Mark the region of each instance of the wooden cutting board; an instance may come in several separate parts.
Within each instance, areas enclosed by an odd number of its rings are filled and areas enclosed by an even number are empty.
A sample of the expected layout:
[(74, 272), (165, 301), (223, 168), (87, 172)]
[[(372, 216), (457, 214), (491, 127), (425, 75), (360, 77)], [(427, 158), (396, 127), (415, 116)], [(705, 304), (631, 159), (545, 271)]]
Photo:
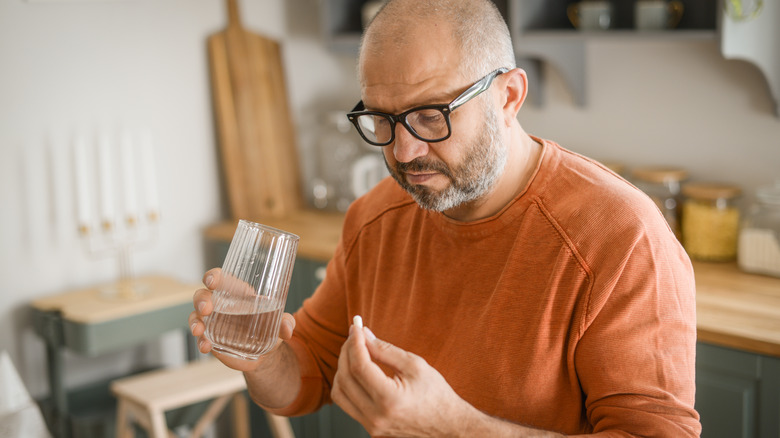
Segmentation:
[(302, 204), (302, 197), (297, 147), (288, 101), (279, 42), (248, 31), (242, 26), (236, 0), (226, 0), (229, 23), (225, 30), (208, 37), (208, 49), (212, 89), (222, 164), (232, 218), (261, 221), (265, 218), (281, 218), (299, 209)]

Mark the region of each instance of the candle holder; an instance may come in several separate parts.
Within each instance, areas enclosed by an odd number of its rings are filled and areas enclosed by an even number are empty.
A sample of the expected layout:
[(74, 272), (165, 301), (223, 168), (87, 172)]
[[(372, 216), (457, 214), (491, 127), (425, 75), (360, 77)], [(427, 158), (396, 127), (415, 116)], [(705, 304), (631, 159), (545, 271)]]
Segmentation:
[(100, 291), (105, 297), (117, 299), (138, 299), (148, 292), (149, 287), (136, 278), (133, 262), (133, 253), (139, 249), (150, 246), (158, 239), (159, 223), (159, 208), (154, 160), (154, 147), (151, 130), (145, 129), (135, 132), (125, 128), (113, 136), (109, 130), (103, 129), (91, 145), (88, 136), (81, 132), (77, 133), (73, 145), (74, 171), (77, 203), (76, 207), (78, 230), (85, 243), (88, 253), (94, 257), (114, 257), (118, 260), (119, 278), (115, 284)]
[(118, 263), (119, 277), (117, 283), (100, 288), (101, 295), (110, 299), (133, 300), (141, 298), (148, 293), (150, 287), (136, 277), (133, 261), (133, 254), (136, 250), (150, 247), (158, 239), (159, 223), (159, 213), (155, 211), (149, 211), (144, 218), (138, 218), (134, 216), (127, 216), (124, 221), (103, 220), (99, 229), (93, 229), (87, 225), (80, 225), (79, 230), (85, 241), (88, 252), (92, 257), (115, 257)]

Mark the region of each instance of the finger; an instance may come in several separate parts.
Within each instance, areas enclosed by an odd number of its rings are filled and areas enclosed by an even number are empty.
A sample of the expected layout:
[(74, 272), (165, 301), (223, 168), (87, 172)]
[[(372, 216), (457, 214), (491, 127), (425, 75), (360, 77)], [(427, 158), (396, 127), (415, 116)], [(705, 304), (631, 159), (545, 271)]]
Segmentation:
[(282, 320), (280, 326), (279, 338), (288, 342), (292, 337), (296, 323), (295, 319), (292, 314), (287, 313), (283, 313)]
[[(355, 378), (363, 388), (365, 388), (372, 400), (380, 401), (384, 395), (397, 391), (400, 384), (396, 377), (415, 375), (420, 369), (422, 358), (385, 341), (376, 338), (368, 327), (360, 331), (366, 337), (365, 346), (366, 351), (369, 355), (369, 361), (370, 365), (365, 367), (364, 372), (355, 372)], [(380, 366), (380, 364), (391, 370), (397, 376), (389, 378)]]
[(349, 350), (356, 347), (356, 342), (354, 337), (350, 336), (342, 347), (339, 357), (337, 371), (334, 377), (334, 381), (331, 396), (332, 400), (337, 404), (348, 414), (359, 421), (364, 417), (361, 407), (366, 408), (372, 404), (367, 392), (357, 382), (351, 372), (351, 367)]
[(218, 288), (221, 282), (222, 278), (222, 273), (221, 268), (213, 268), (205, 273), (202, 280), (204, 285), (209, 289), (213, 291)]
[(363, 410), (368, 407), (368, 404), (355, 402), (351, 397), (349, 391), (344, 391), (341, 386), (334, 385), (331, 395), (331, 398), (335, 404), (339, 406), (344, 412), (352, 418), (360, 423), (365, 424), (365, 420), (367, 416)]
[(210, 341), (204, 336), (200, 336), (198, 340), (198, 349), (201, 353), (206, 354), (212, 351), (212, 345)]
[(418, 361), (423, 359), (416, 355), (400, 348), (390, 343), (377, 338), (366, 328), (369, 333), (368, 337), (373, 339), (367, 341), (366, 346), (371, 358), (377, 362), (387, 366), (400, 375), (409, 374), (418, 368)]
[(190, 313), (188, 320), (188, 324), (190, 328), (192, 335), (197, 337), (202, 336), (205, 331), (205, 326), (204, 322), (200, 319), (200, 315), (195, 311)]
[(349, 355), (350, 362), (354, 370), (361, 371), (363, 367), (372, 364), (370, 355), (368, 350), (366, 347), (366, 337), (365, 332), (353, 324), (350, 327), (349, 336), (342, 349), (347, 346), (346, 351)]
[(360, 332), (360, 330), (356, 330), (354, 326), (351, 326), (349, 336), (343, 345), (339, 356), (337, 372), (343, 392), (350, 394), (353, 399), (359, 395), (361, 399), (367, 398), (368, 394), (358, 383), (355, 379), (355, 374), (364, 372), (363, 368), (372, 364), (365, 345), (365, 339)]
[(201, 288), (196, 291), (193, 297), (193, 304), (195, 309), (199, 316), (206, 316), (210, 314), (213, 309), (212, 296), (212, 292), (207, 289)]
[(344, 372), (346, 359), (342, 360), (340, 357), (337, 371), (334, 376), (333, 385), (331, 391), (331, 399), (345, 412), (356, 420), (360, 414), (356, 404), (352, 399), (350, 393), (354, 390), (349, 388), (350, 384), (346, 381), (350, 379), (348, 372)]
[[(378, 396), (384, 393), (381, 388), (386, 387), (386, 376), (379, 366), (372, 361), (366, 345), (366, 339), (364, 331), (352, 326), (350, 330), (350, 335), (342, 348), (342, 353), (340, 357), (339, 370), (343, 369), (349, 378), (344, 380), (345, 388), (349, 391), (350, 397), (358, 406), (365, 406), (374, 404)], [(342, 369), (341, 362), (343, 356), (345, 367)]]

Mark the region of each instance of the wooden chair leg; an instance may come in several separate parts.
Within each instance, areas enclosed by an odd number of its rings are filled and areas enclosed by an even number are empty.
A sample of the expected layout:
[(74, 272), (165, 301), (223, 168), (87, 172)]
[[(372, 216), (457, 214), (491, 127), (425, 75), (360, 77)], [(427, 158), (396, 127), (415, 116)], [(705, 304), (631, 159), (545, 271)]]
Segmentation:
[(130, 420), (130, 415), (126, 400), (122, 398), (118, 399), (117, 416), (117, 425), (116, 423), (117, 430), (116, 434), (117, 438), (132, 438), (132, 426)]
[(242, 391), (233, 395), (232, 415), (233, 425), (235, 438), (250, 438), (250, 425), (248, 413), (248, 405), (246, 397)]
[(295, 438), (289, 419), (285, 417), (278, 416), (269, 412), (265, 411), (265, 415), (270, 429), (273, 437), (276, 438)]
[(169, 438), (169, 431), (166, 423), (165, 416), (164, 412), (158, 412), (150, 412), (149, 418), (150, 420), (150, 431), (152, 438)]
[(219, 415), (232, 397), (232, 394), (228, 394), (217, 398), (210, 404), (206, 411), (197, 422), (192, 431), (190, 436), (193, 438), (201, 437), (205, 430)]

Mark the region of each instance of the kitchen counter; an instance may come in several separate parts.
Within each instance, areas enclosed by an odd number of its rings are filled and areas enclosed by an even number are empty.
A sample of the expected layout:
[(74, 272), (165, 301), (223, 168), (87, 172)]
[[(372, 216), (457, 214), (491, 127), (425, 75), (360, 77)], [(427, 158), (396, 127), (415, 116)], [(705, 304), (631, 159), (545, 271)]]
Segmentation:
[(780, 357), (780, 278), (749, 274), (740, 270), (735, 263), (710, 263), (694, 262), (697, 290), (697, 324), (699, 341), (777, 357)]
[[(697, 291), (697, 324), (699, 341), (780, 358), (780, 278), (749, 274), (739, 270), (735, 263), (710, 263), (694, 262)], [(332, 255), (339, 240), (343, 214), (312, 211), (303, 211), (289, 218), (263, 220), (264, 224), (300, 235), (299, 256), (325, 263)], [(205, 232), (206, 238), (230, 242), (237, 222), (229, 221), (209, 227)]]
[[(344, 218), (344, 214), (307, 210), (303, 210), (283, 219), (275, 218), (266, 218), (257, 220), (257, 222), (295, 234), (300, 237), (298, 248), (298, 256), (318, 261), (326, 262), (331, 258), (338, 243)], [(208, 227), (204, 233), (206, 239), (231, 242), (238, 221), (226, 221)]]

